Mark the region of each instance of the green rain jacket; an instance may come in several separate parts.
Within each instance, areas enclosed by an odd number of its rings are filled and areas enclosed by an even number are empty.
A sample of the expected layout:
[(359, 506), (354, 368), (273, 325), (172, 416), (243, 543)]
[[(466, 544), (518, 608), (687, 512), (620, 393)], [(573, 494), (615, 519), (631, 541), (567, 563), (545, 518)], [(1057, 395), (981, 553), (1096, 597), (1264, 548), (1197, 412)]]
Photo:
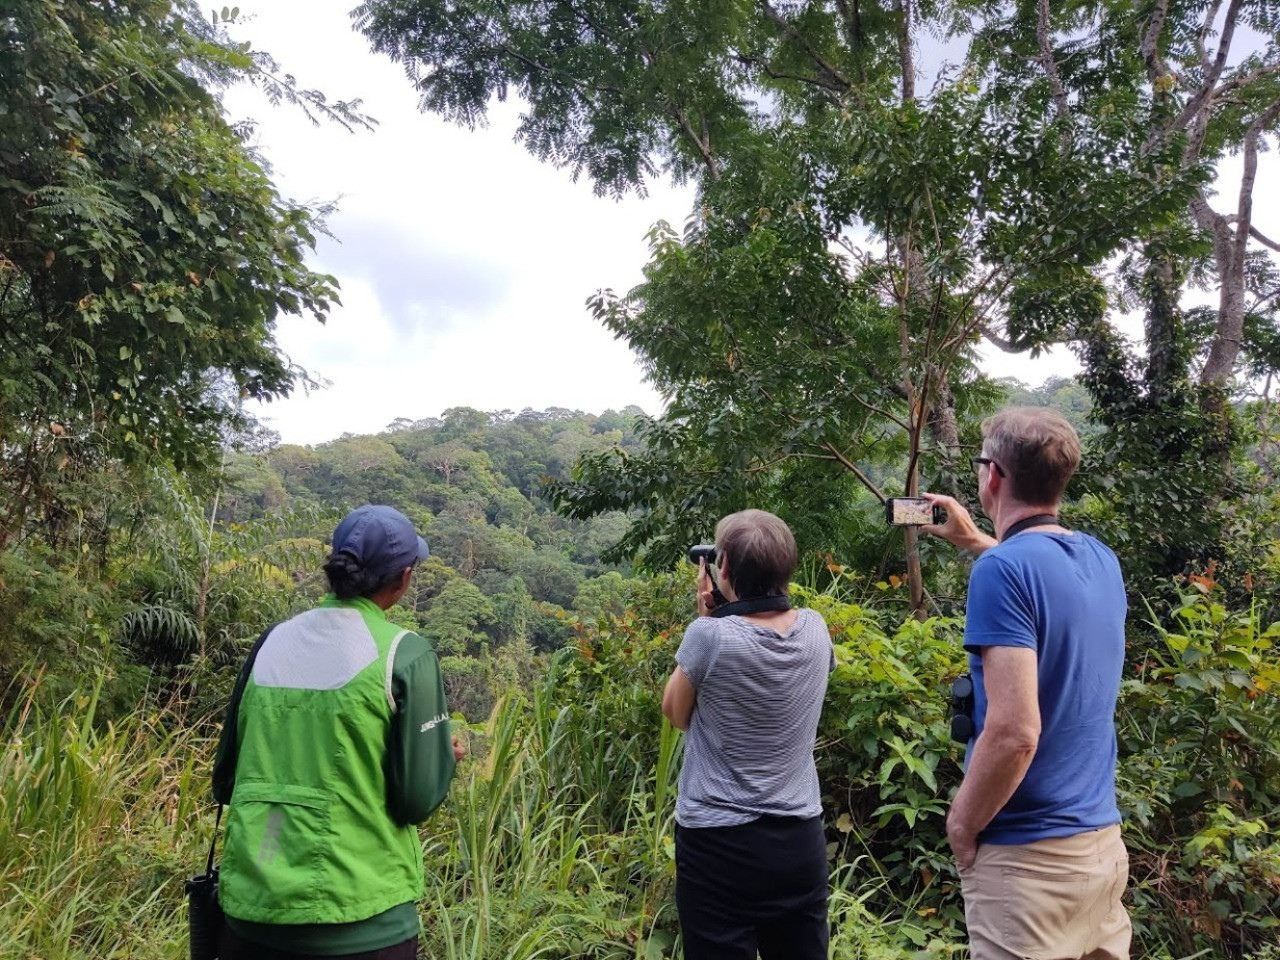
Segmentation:
[(215, 797), (229, 804), (225, 850), (220, 870), (219, 899), (230, 921), (240, 934), (271, 946), (288, 944), (296, 952), (304, 942), (312, 952), (343, 953), (379, 949), (417, 935), (416, 901), (423, 895), (422, 856), (416, 828), (445, 798), (454, 768), (449, 722), (436, 654), (425, 640), (388, 622), (383, 611), (364, 598), (340, 602), (330, 595), (321, 606), (272, 628), (243, 680), (243, 696), (229, 710), (214, 771)]

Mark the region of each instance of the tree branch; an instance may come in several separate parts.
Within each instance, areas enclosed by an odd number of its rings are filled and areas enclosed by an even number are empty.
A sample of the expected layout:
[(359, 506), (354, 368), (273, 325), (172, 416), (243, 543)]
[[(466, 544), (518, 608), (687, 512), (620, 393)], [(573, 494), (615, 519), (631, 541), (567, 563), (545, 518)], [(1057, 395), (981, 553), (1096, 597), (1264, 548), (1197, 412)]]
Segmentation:
[(1250, 125), (1242, 146), (1243, 164), (1238, 204), (1236, 235), (1236, 251), (1242, 270), (1249, 235), (1255, 235), (1274, 249), (1280, 249), (1261, 235), (1252, 225), (1252, 196), (1257, 174), (1259, 141), (1265, 131), (1280, 118), (1280, 101), (1276, 101)]
[(849, 394), (853, 400), (867, 410), (880, 416), (889, 421), (894, 423), (905, 431), (910, 429), (908, 424), (896, 415), (869, 403), (855, 394)]
[(793, 459), (812, 459), (833, 462), (838, 462), (836, 457), (830, 454), (791, 452), (777, 457), (746, 469), (745, 472), (751, 474), (765, 471)]
[(833, 458), (839, 462), (857, 478), (881, 503), (885, 503), (886, 497), (858, 466), (851, 461), (829, 441), (825, 441), (820, 445), (830, 452)]
[(1206, 42), (1208, 36), (1217, 18), (1218, 12), (1221, 8), (1222, 0), (1212, 0), (1206, 13), (1200, 29), (1197, 33), (1196, 40), (1196, 48), (1202, 63), (1208, 61)]
[(681, 108), (668, 102), (668, 110), (685, 134), (693, 143), (697, 149), (712, 181), (720, 180), (721, 174), (718, 162), (710, 146), (710, 140), (704, 120), (703, 127), (703, 136), (700, 137), (694, 129), (690, 121)]
[[(1167, 132), (1190, 128), (1191, 132), (1185, 154), (1188, 159), (1197, 158), (1202, 147), (1208, 124), (1208, 111), (1212, 108), (1216, 88), (1229, 55), (1235, 27), (1243, 0), (1231, 0), (1225, 16), (1223, 28), (1213, 62), (1202, 80), (1200, 87), (1183, 108)], [(1199, 36), (1203, 38), (1211, 30), (1216, 11), (1216, 3), (1208, 12)]]
[(789, 80), (816, 87), (834, 102), (839, 102), (838, 94), (846, 91), (836, 83), (816, 77), (785, 73), (776, 71), (762, 58), (742, 53), (735, 53), (734, 57), (745, 66), (753, 67), (760, 70), (771, 80)]
[(1234, 77), (1217, 88), (1213, 93), (1213, 98), (1215, 102), (1220, 100), (1227, 95), (1250, 85), (1257, 80), (1280, 73), (1280, 64), (1273, 64), (1266, 67), (1261, 67), (1244, 74)]
[(1001, 337), (989, 324), (985, 324), (979, 329), (984, 338), (1003, 352), (1014, 354), (1023, 352), (1020, 348), (1014, 344), (1012, 340)]
[(899, 35), (899, 48), (900, 68), (902, 76), (901, 89), (902, 101), (906, 103), (915, 100), (915, 70), (910, 31), (912, 12), (911, 0), (893, 0), (892, 10), (901, 16)]
[(1219, 315), (1213, 341), (1200, 374), (1200, 384), (1220, 387), (1227, 384), (1240, 351), (1244, 312), (1244, 264), (1249, 236), (1252, 232), (1252, 196), (1257, 174), (1259, 142), (1264, 132), (1280, 118), (1280, 100), (1257, 117), (1249, 127), (1242, 144), (1243, 165), (1234, 233), (1222, 217), (1215, 231), (1215, 251), (1221, 282)]
[(613, 93), (621, 93), (621, 89), (615, 85), (609, 84), (588, 85), (583, 79), (569, 72), (546, 65), (522, 53), (502, 40), (494, 39), (494, 45), (500, 51), (533, 71), (558, 77), (568, 81), (574, 88), (582, 90), (593, 89), (607, 91)]
[(1049, 0), (1038, 0), (1036, 35), (1039, 48), (1039, 60), (1049, 80), (1058, 121), (1067, 126), (1070, 122), (1070, 109), (1066, 91), (1055, 60), (1050, 35), (1049, 10)]
[(72, 102), (79, 103), (84, 100), (91, 98), (127, 80), (142, 74), (142, 68), (136, 68), (115, 79), (108, 81), (93, 89), (75, 98)]
[(853, 85), (831, 63), (826, 60), (790, 22), (766, 0), (761, 0), (761, 8), (768, 19), (801, 47), (822, 73), (826, 75), (838, 85), (837, 89), (843, 92), (848, 91)]
[(1149, 22), (1140, 43), (1140, 52), (1148, 68), (1148, 77), (1153, 83), (1167, 72), (1159, 51), (1159, 41), (1168, 12), (1169, 0), (1157, 0)]
[(1264, 235), (1255, 227), (1250, 224), (1249, 231), (1249, 235), (1267, 247), (1275, 251), (1280, 252), (1280, 244), (1270, 239)]
[[(858, 56), (858, 48), (862, 46), (863, 40), (861, 28), (861, 15), (859, 0), (853, 0), (852, 8), (846, 0), (836, 0), (836, 6), (841, 16), (844, 28), (846, 41), (854, 55)], [(859, 80), (865, 83), (865, 77), (860, 70)]]

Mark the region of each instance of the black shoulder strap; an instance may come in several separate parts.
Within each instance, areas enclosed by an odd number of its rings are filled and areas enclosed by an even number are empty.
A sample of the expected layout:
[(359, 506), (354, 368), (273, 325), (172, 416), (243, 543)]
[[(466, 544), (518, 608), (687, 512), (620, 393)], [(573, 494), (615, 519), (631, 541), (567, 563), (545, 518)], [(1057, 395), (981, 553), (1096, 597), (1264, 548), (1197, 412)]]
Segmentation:
[(218, 804), (215, 820), (215, 825), (211, 840), (211, 844), (206, 865), (206, 877), (212, 877), (214, 872), (214, 861), (217, 835), (223, 810), (223, 804)]
[(736, 615), (748, 615), (761, 612), (782, 611), (791, 609), (790, 597), (782, 595), (741, 600), (718, 606), (710, 612), (710, 616), (718, 618)]
[(269, 635), (280, 622), (269, 625), (256, 639), (249, 652), (235, 683), (228, 706), (228, 712), (224, 724), (230, 724), (234, 728), (237, 723), (238, 708), (254, 664), (262, 646)]
[[(224, 722), (223, 737), (229, 737), (232, 744), (236, 742), (238, 731), (238, 714), (239, 706), (256, 658), (266, 639), (279, 622), (269, 625), (256, 639), (250, 650), (233, 687)], [(212, 876), (218, 830), (223, 810), (224, 804), (219, 802), (216, 813), (214, 830), (207, 862), (206, 875)]]
[(1046, 513), (1027, 517), (1010, 526), (1000, 539), (1000, 543), (1006, 541), (1012, 537), (1028, 529), (1040, 526), (1058, 525), (1060, 521), (1058, 515)]

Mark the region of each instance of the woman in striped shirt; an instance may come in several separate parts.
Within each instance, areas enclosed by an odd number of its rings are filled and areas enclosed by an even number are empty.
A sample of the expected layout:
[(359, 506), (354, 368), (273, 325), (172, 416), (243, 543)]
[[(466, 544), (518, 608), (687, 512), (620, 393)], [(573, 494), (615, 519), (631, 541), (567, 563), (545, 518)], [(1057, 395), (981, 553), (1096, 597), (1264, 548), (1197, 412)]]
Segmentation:
[(764, 511), (747, 510), (722, 518), (716, 529), (713, 582), (705, 560), (699, 565), (698, 618), (687, 628), (663, 696), (663, 714), (687, 735), (676, 810), (677, 901), (686, 960), (756, 960), (826, 960), (828, 941), (827, 906), (828, 874), (819, 787), (813, 752), (828, 675), (835, 663), (828, 629), (818, 613), (790, 607), (787, 588), (798, 558), (794, 537), (782, 519)]

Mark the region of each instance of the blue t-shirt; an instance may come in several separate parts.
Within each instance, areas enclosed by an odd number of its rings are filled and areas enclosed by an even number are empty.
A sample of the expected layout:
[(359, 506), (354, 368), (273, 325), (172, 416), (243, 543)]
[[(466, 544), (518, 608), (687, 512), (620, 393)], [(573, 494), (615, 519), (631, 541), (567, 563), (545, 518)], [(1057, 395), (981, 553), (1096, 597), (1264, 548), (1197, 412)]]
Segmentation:
[(1108, 547), (1084, 533), (1058, 534), (1029, 531), (987, 550), (974, 564), (970, 579), (965, 640), (975, 691), (975, 735), (966, 752), (966, 768), (976, 737), (984, 727), (987, 701), (980, 650), (989, 646), (1023, 647), (1037, 651), (1041, 734), (1031, 766), (1014, 795), (980, 835), (980, 843), (1021, 844), (1049, 838), (1069, 836), (1121, 822), (1115, 798), (1117, 744), (1114, 717), (1124, 658), (1126, 597), (1117, 557)]

